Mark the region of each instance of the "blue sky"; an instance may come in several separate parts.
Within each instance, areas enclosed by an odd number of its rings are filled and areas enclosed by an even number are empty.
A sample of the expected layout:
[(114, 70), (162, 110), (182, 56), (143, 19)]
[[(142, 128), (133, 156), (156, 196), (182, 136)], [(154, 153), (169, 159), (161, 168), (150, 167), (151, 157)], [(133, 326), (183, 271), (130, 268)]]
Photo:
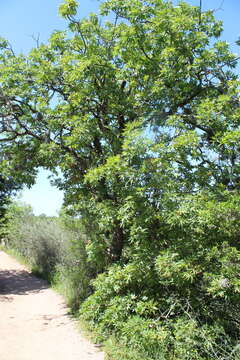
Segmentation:
[[(52, 32), (57, 29), (62, 30), (66, 28), (66, 22), (58, 16), (58, 10), (61, 0), (0, 0), (0, 36), (9, 40), (16, 52), (20, 52), (27, 53), (31, 48), (35, 46), (34, 38), (39, 38), (41, 42), (46, 42)], [(27, 189), (22, 192), (22, 201), (32, 205), (35, 214), (39, 214), (44, 213), (48, 215), (56, 215), (56, 212), (60, 209), (63, 197), (63, 194), (55, 188), (51, 186), (47, 177), (50, 173), (40, 169), (36, 185), (29, 190)], [(239, 53), (238, 48), (233, 44), (240, 36), (239, 14), (240, 14), (240, 0), (202, 0), (203, 5), (203, 9), (218, 9), (215, 14), (217, 18), (224, 20), (224, 29), (223, 38), (229, 42), (233, 51)], [(99, 6), (99, 1), (95, 0), (82, 0), (80, 3), (80, 16), (86, 16), (91, 12), (96, 12)], [(187, 2), (195, 5), (199, 5), (199, 0), (188, 0)]]

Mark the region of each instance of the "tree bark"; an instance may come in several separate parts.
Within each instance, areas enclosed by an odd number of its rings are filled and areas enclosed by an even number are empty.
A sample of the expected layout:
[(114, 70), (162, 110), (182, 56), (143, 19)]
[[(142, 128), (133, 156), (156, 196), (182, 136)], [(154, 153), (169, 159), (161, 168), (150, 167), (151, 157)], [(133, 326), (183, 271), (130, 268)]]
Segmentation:
[(113, 232), (112, 243), (110, 247), (110, 253), (111, 261), (114, 262), (121, 260), (122, 253), (124, 244), (124, 233), (122, 227), (121, 228), (119, 221), (118, 223), (117, 221), (116, 226)]

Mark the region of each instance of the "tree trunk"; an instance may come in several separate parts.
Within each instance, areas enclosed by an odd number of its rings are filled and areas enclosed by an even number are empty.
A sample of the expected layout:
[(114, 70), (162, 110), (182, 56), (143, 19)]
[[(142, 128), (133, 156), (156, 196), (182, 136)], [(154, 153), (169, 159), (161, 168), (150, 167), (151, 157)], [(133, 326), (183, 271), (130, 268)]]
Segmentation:
[(118, 221), (116, 224), (116, 226), (113, 232), (112, 243), (110, 247), (110, 257), (112, 262), (116, 262), (120, 260), (121, 259), (124, 243), (124, 233), (122, 228), (119, 223)]

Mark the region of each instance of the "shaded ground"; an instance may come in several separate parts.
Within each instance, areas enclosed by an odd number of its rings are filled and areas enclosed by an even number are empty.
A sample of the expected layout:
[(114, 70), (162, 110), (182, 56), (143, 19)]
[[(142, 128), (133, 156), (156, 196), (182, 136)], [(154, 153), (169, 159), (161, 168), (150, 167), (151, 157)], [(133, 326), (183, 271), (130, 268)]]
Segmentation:
[(82, 335), (77, 332), (75, 323), (67, 314), (68, 310), (61, 297), (48, 287), (47, 282), (31, 275), (25, 268), (4, 252), (0, 251), (0, 360), (7, 360), (104, 360), (104, 354), (98, 351), (95, 346), (89, 343)]

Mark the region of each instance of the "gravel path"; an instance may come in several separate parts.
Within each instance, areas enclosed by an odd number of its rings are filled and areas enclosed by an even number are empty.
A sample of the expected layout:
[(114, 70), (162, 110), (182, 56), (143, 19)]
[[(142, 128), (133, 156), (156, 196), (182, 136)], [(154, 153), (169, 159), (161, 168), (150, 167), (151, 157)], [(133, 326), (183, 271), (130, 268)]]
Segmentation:
[(0, 251), (0, 360), (104, 360), (104, 354), (97, 349), (94, 345), (89, 343), (76, 329), (76, 324), (67, 314), (68, 310), (61, 296), (49, 288), (46, 282), (33, 276), (20, 264), (4, 252)]

